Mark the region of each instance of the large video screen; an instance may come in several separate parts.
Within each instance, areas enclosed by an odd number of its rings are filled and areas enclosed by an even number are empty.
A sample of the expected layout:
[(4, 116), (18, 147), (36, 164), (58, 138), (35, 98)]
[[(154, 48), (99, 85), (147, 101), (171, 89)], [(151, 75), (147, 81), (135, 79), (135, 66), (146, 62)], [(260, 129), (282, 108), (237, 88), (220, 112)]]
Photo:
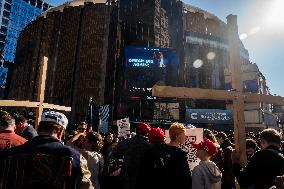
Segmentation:
[(167, 48), (155, 48), (137, 47), (127, 46), (125, 49), (125, 65), (126, 69), (125, 76), (125, 87), (130, 97), (133, 96), (144, 98), (151, 98), (151, 90), (152, 86), (156, 84), (160, 85), (175, 86), (177, 85), (178, 71), (179, 60), (177, 51), (175, 49)]

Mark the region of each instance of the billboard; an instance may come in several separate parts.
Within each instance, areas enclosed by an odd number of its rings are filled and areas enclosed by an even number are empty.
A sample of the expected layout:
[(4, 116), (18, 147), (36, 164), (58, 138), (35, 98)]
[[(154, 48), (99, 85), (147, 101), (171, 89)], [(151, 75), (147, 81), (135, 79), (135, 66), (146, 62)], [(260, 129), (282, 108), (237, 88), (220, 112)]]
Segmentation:
[(155, 104), (154, 115), (154, 119), (159, 120), (179, 120), (179, 103), (170, 103), (160, 102), (156, 102)]
[(177, 51), (175, 49), (167, 48), (154, 48), (138, 47), (127, 46), (125, 49), (125, 69), (126, 67), (125, 76), (125, 88), (129, 95), (130, 96), (147, 97), (151, 97), (151, 90), (152, 86), (156, 84), (161, 85), (165, 85), (176, 86), (177, 82), (178, 74), (178, 68), (179, 60)]
[(232, 111), (228, 110), (210, 109), (186, 109), (186, 114), (185, 119), (187, 123), (202, 123), (221, 124), (233, 124), (233, 116)]

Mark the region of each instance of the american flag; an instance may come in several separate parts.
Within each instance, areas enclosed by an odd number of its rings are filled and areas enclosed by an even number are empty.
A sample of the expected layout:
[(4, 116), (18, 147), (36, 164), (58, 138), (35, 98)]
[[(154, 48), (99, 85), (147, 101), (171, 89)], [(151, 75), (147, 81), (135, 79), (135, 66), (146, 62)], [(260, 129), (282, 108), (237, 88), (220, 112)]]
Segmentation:
[(93, 98), (90, 98), (89, 104), (88, 107), (88, 112), (86, 116), (86, 121), (94, 131), (102, 132), (106, 133), (108, 132), (108, 128), (109, 110), (109, 105), (104, 105), (100, 106), (96, 105)]
[(100, 106), (99, 111), (99, 116), (101, 121), (106, 121), (107, 122), (109, 118), (109, 105), (102, 105), (104, 106)]
[(99, 111), (99, 117), (100, 121), (98, 131), (99, 129), (99, 132), (107, 133), (108, 131), (108, 127), (109, 111), (109, 105), (102, 105), (104, 106), (100, 106)]

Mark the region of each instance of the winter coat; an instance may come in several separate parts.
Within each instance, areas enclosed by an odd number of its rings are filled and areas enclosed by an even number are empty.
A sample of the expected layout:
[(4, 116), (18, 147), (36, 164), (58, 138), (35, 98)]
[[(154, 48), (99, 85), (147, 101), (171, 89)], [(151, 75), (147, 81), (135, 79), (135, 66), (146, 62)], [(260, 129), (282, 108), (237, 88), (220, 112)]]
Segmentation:
[(28, 141), (24, 138), (18, 135), (12, 131), (5, 130), (1, 132), (0, 133), (0, 151), (9, 149), (10, 148), (24, 144), (24, 143)]
[(37, 136), (24, 144), (10, 149), (0, 154), (0, 179), (0, 189), (11, 189), (15, 188), (24, 189), (28, 188), (53, 189), (61, 189), (65, 188), (74, 189), (83, 188), (94, 189), (90, 180), (90, 173), (87, 167), (87, 161), (75, 150), (68, 146), (63, 145), (60, 141), (53, 137), (48, 135), (44, 136)]
[(218, 149), (217, 153), (213, 155), (210, 159), (211, 161), (215, 163), (222, 173), (223, 173), (224, 161), (224, 156), (222, 148), (218, 145), (217, 144), (217, 149)]
[(284, 174), (284, 158), (280, 151), (277, 147), (273, 146), (270, 146), (265, 149), (257, 152), (252, 156), (246, 167), (242, 170), (240, 164), (234, 164), (234, 170), (235, 174), (240, 186), (243, 187), (249, 187), (257, 189), (265, 189), (275, 185), (275, 181), (276, 177)]
[(39, 135), (38, 134), (37, 131), (32, 127), (34, 126), (28, 125), (20, 132), (22, 133), (16, 133), (19, 135), (28, 140), (30, 140), (35, 137)]
[(173, 146), (169, 146), (165, 144), (156, 144), (154, 147), (147, 151), (143, 157), (141, 158), (140, 165), (137, 178), (137, 185), (136, 189), (175, 189), (173, 188), (182, 189), (191, 189), (191, 174), (187, 160), (185, 152), (178, 148)]
[(136, 183), (136, 179), (139, 166), (139, 162), (141, 158), (144, 154), (151, 146), (146, 137), (140, 135), (136, 135), (135, 137), (121, 141), (113, 150), (112, 152), (112, 156), (116, 158), (121, 159), (123, 158), (123, 163), (121, 172), (122, 180), (123, 178), (124, 189), (135, 189)]
[(210, 161), (202, 161), (193, 169), (192, 176), (192, 189), (221, 189), (221, 182), (222, 174), (221, 172), (214, 162)]
[(233, 150), (233, 148), (231, 142), (230, 143), (229, 139), (225, 139), (223, 143), (219, 146), (222, 148), (223, 152), (224, 163), (222, 169), (223, 167), (222, 184), (222, 185), (227, 186), (224, 188), (228, 188), (236, 186), (235, 185), (235, 177), (233, 169), (232, 158), (231, 158)]

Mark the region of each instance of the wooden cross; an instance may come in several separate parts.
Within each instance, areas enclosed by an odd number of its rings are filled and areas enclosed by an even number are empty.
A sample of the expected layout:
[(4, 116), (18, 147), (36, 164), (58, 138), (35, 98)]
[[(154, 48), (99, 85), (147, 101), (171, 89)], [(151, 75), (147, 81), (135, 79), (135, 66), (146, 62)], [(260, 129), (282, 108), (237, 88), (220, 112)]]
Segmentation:
[(40, 65), (40, 74), (38, 91), (37, 100), (36, 102), (26, 101), (5, 100), (0, 100), (0, 106), (11, 107), (23, 107), (36, 108), (36, 117), (35, 126), (37, 130), (38, 126), (38, 125), (41, 119), (41, 116), (43, 112), (43, 109), (52, 109), (62, 111), (71, 111), (71, 107), (68, 107), (57, 105), (52, 104), (44, 103), (44, 96), (46, 80), (46, 75), (48, 62), (48, 58), (46, 57), (44, 57), (43, 62), (44, 63)]
[(239, 41), (237, 23), (237, 17), (233, 15), (229, 15), (227, 18), (228, 22), (230, 54), (230, 66), (232, 81), (232, 87), (235, 91), (215, 90), (209, 89), (189, 88), (181, 87), (159, 86), (155, 85), (152, 89), (152, 95), (158, 97), (175, 97), (180, 98), (201, 99), (224, 100), (229, 100), (233, 102), (234, 129), (234, 133), (235, 145), (236, 150), (240, 155), (240, 160), (243, 166), (246, 162), (246, 136), (245, 131), (244, 108), (244, 102), (251, 102), (264, 103), (278, 105), (284, 105), (284, 98), (279, 96), (262, 95), (253, 93), (243, 93), (243, 86), (241, 76), (240, 52), (239, 45)]

